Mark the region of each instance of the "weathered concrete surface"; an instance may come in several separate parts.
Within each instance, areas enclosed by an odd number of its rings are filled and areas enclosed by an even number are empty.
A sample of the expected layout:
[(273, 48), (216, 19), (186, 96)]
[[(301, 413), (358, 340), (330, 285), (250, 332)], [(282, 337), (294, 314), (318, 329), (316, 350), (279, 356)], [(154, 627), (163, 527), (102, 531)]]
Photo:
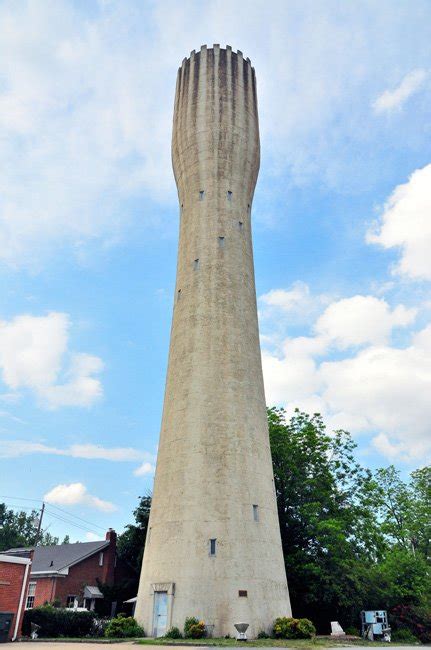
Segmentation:
[[(259, 166), (259, 137), (255, 73), (249, 61), (240, 54), (214, 46), (185, 58), (178, 74), (173, 127), (172, 154), (180, 206), (180, 232), (175, 300), (163, 416), (152, 507), (135, 616), (149, 634), (153, 634), (153, 591), (169, 591), (168, 627), (174, 625), (182, 629), (186, 616), (196, 616), (214, 627), (214, 636), (235, 635), (234, 623), (249, 622), (248, 638), (252, 638), (261, 630), (271, 630), (275, 617), (291, 614), (277, 514), (268, 433), (258, 331), (251, 230), (251, 207)], [(216, 539), (217, 549), (214, 558), (209, 553), (209, 539)], [(259, 506), (256, 522), (253, 505)]]

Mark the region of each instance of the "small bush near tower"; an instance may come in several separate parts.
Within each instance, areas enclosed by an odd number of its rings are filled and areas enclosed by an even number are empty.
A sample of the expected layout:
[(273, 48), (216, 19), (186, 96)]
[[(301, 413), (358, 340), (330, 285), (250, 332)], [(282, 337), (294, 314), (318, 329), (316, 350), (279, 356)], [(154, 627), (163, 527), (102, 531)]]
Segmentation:
[(184, 637), (193, 639), (204, 638), (206, 635), (206, 630), (204, 621), (200, 621), (194, 617), (189, 617), (185, 619), (184, 630)]
[(166, 631), (165, 638), (176, 639), (180, 639), (184, 637), (179, 629), (180, 628), (173, 626), (175, 627), (171, 627), (167, 632)]
[(274, 623), (273, 634), (274, 638), (293, 639), (307, 639), (314, 637), (316, 633), (315, 625), (308, 619), (304, 618), (298, 619), (286, 617), (281, 617), (276, 619)]
[(144, 632), (143, 628), (139, 626), (135, 619), (132, 617), (119, 616), (111, 620), (105, 630), (105, 637), (112, 638), (131, 638), (142, 637), (144, 636)]

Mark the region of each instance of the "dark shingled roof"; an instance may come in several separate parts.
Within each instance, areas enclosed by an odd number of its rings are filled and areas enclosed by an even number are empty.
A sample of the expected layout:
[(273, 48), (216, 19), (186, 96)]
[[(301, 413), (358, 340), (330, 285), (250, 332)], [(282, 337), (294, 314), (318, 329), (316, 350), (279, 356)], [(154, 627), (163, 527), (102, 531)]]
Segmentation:
[(31, 569), (31, 573), (42, 572), (55, 572), (74, 564), (97, 552), (102, 550), (109, 545), (109, 541), (105, 540), (91, 542), (67, 544), (48, 546), (39, 546), (35, 548), (33, 561)]

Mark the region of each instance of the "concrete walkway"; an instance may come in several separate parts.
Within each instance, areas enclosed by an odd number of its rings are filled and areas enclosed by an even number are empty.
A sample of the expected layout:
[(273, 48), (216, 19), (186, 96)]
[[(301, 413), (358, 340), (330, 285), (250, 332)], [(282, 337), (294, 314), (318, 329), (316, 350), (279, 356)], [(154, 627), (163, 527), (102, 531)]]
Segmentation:
[[(119, 650), (138, 650), (139, 646), (135, 645), (132, 641), (122, 641), (119, 638), (118, 642), (102, 643), (83, 643), (75, 641), (37, 641), (34, 650), (72, 650), (73, 646), (77, 650), (108, 650), (113, 646)], [(146, 645), (140, 646), (143, 650), (163, 650), (163, 648), (170, 650), (185, 650), (185, 646), (171, 645)], [(322, 648), (316, 647), (316, 650), (360, 650), (361, 646), (338, 645), (338, 646)], [(387, 643), (388, 650), (418, 650), (418, 646), (410, 645), (394, 645)], [(266, 647), (262, 646), (257, 647), (250, 644), (245, 645), (246, 650), (270, 650), (270, 646)], [(215, 650), (219, 647), (223, 650), (229, 650), (229, 647), (238, 649), (239, 646), (207, 646), (211, 650)], [(274, 650), (288, 650), (285, 648), (277, 648)], [(376, 644), (376, 649), (383, 646)], [(296, 646), (293, 650), (299, 650)], [(191, 649), (196, 646), (190, 646)]]

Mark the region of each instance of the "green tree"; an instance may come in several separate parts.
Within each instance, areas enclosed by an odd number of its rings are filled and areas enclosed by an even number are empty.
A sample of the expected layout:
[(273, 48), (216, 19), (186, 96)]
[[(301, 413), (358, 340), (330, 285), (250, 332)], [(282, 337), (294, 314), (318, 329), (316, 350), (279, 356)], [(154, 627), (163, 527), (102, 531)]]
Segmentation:
[(5, 503), (0, 503), (0, 552), (10, 548), (31, 546), (35, 543), (36, 531), (35, 520), (38, 514), (38, 511), (31, 511), (29, 515), (25, 511), (18, 512), (8, 509)]
[(134, 577), (134, 589), (137, 591), (148, 526), (151, 504), (151, 496), (147, 495), (139, 498), (139, 503), (137, 507), (133, 512), (135, 523), (127, 525), (124, 532), (118, 537), (117, 546), (118, 557), (127, 564), (132, 570)]
[(370, 491), (371, 473), (361, 468), (354, 458), (355, 444), (347, 432), (339, 430), (332, 435), (327, 434), (321, 416), (316, 414), (311, 417), (298, 411), (288, 422), (283, 409), (271, 408), (268, 413), (270, 437), (278, 509), (283, 549), (292, 602), (295, 615), (310, 617), (323, 631), (331, 620), (350, 619), (361, 604), (361, 594), (365, 577), (361, 562), (381, 556), (384, 541), (375, 524), (370, 505)]
[[(22, 511), (15, 511), (7, 507), (6, 503), (0, 503), (0, 552), (13, 548), (34, 546), (36, 541), (37, 527), (37, 518), (39, 514), (38, 510), (33, 510), (29, 513)], [(59, 543), (59, 538), (42, 529), (38, 542), (39, 545), (55, 545)], [(68, 537), (67, 535), (62, 543), (68, 543)]]

